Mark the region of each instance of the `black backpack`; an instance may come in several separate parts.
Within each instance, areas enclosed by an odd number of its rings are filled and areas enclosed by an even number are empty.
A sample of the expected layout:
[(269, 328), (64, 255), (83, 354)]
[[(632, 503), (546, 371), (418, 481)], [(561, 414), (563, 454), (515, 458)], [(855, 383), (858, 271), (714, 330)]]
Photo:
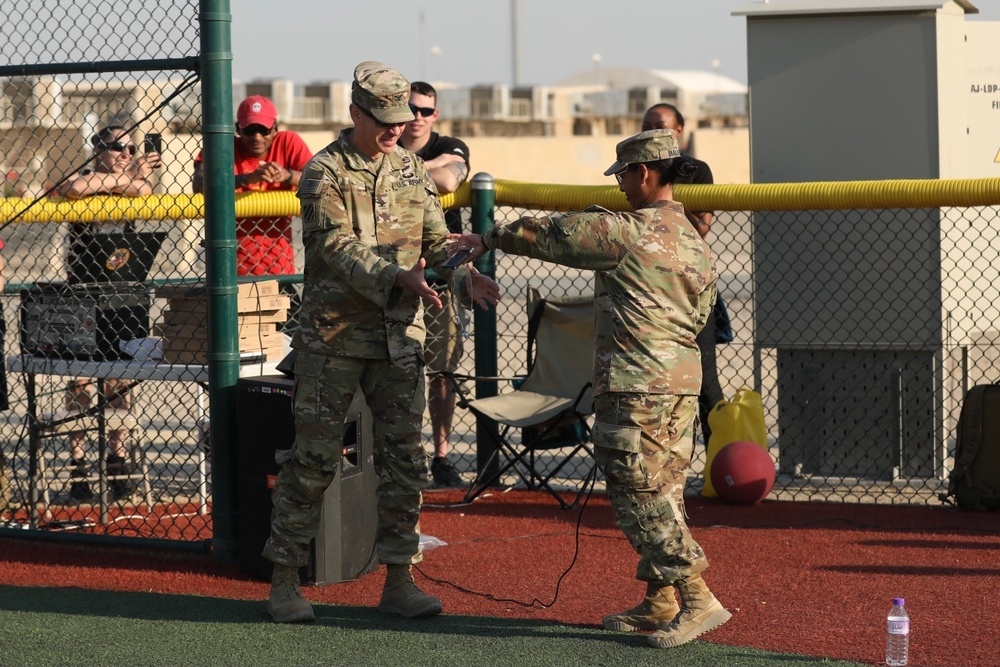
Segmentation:
[(957, 436), (954, 468), (950, 474), (948, 492), (940, 496), (944, 502), (954, 502), (960, 508), (982, 510), (1000, 510), (1000, 384), (974, 386), (963, 401), (957, 429)]

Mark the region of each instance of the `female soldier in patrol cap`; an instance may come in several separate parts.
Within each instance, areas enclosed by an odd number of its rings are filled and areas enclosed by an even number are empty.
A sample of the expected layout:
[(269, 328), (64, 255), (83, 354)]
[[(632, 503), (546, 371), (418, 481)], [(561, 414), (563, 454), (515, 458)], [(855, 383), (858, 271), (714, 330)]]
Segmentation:
[[(498, 226), (482, 235), (453, 235), (459, 248), (474, 248), (473, 259), (493, 249), (596, 272), (595, 304), (597, 325), (594, 372), (595, 422), (591, 439), (617, 522), (640, 556), (636, 577), (647, 584), (646, 594), (639, 606), (604, 618), (604, 628), (623, 631), (654, 630), (648, 642), (655, 647), (675, 647), (725, 623), (731, 616), (710, 592), (700, 574), (709, 566), (703, 550), (693, 538), (686, 523), (683, 496), (686, 474), (693, 449), (693, 434), (701, 382), (701, 366), (696, 337), (710, 315), (716, 296), (716, 267), (707, 245), (685, 218), (683, 206), (672, 199), (673, 182), (693, 168), (688, 158), (681, 157), (674, 130), (652, 130), (630, 137), (617, 145), (617, 160), (604, 174), (615, 176), (633, 211), (619, 214), (599, 208), (555, 218), (524, 218)], [(681, 606), (675, 600), (674, 589), (680, 594)]]

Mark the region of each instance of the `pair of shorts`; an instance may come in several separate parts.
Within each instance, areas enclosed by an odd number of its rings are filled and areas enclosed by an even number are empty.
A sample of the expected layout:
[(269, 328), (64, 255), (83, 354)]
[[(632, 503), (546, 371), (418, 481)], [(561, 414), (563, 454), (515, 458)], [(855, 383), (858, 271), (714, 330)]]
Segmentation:
[(452, 296), (450, 290), (444, 290), (439, 293), (443, 308), (439, 309), (432, 306), (425, 307), (424, 320), (427, 331), (425, 350), (426, 371), (430, 373), (447, 372), (453, 373), (458, 370), (464, 351), (464, 341), (454, 316), (451, 304)]

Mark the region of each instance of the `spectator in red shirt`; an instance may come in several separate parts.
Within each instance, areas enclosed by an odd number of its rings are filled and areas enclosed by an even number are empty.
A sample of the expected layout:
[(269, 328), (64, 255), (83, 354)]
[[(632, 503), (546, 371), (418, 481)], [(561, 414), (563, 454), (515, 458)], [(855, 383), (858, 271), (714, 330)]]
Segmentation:
[[(234, 167), (236, 192), (297, 189), (303, 168), (313, 155), (300, 136), (296, 132), (278, 130), (278, 115), (275, 105), (264, 96), (250, 96), (240, 104), (237, 112), (236, 135), (234, 139)], [(237, 219), (237, 274), (241, 276), (252, 275), (286, 275), (295, 273), (294, 252), (292, 244), (291, 216), (285, 217)], [(201, 152), (195, 159), (192, 187), (195, 192), (204, 192), (204, 156)]]

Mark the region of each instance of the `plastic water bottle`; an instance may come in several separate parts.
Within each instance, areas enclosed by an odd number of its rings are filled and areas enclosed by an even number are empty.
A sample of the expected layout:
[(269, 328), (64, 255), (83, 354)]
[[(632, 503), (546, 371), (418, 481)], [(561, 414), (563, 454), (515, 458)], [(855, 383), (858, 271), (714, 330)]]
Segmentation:
[(905, 667), (908, 663), (909, 631), (909, 617), (905, 607), (905, 600), (901, 596), (892, 599), (892, 605), (887, 618), (887, 633), (886, 666), (891, 667)]

